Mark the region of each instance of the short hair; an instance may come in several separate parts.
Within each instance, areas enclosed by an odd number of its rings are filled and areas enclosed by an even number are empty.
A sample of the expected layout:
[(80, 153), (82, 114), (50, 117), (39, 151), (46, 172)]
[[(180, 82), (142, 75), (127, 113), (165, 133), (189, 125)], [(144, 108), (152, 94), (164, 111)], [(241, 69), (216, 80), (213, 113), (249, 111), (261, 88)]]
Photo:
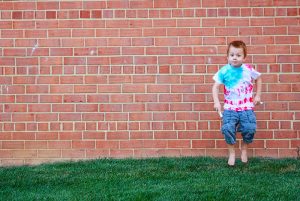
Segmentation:
[(241, 48), (243, 49), (244, 57), (248, 56), (247, 55), (247, 49), (246, 45), (243, 41), (237, 40), (235, 41), (233, 41), (229, 43), (227, 50), (227, 55), (229, 54), (229, 50), (231, 46), (235, 47), (236, 48)]

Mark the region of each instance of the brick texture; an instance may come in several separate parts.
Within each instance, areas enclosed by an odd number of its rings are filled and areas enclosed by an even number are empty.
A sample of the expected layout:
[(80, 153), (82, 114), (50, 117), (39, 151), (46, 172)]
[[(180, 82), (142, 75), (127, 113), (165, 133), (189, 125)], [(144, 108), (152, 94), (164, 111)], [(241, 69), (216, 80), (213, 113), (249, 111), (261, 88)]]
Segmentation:
[[(226, 47), (231, 40), (242, 39), (248, 44), (249, 50), (247, 62), (254, 65), (263, 75), (263, 92), (262, 99), (265, 104), (256, 107), (258, 122), (258, 129), (256, 139), (250, 148), (250, 156), (269, 157), (296, 157), (300, 144), (300, 73), (300, 28), (300, 0), (281, 1), (247, 0), (202, 0), (146, 0), (52, 1), (0, 1), (0, 165), (36, 164), (54, 161), (86, 159), (102, 157), (122, 158), (127, 157), (192, 156), (223, 156), (227, 155), (226, 146), (219, 130), (221, 123), (217, 113), (213, 111), (211, 90), (212, 76), (226, 61)], [(240, 148), (240, 135), (236, 147)]]

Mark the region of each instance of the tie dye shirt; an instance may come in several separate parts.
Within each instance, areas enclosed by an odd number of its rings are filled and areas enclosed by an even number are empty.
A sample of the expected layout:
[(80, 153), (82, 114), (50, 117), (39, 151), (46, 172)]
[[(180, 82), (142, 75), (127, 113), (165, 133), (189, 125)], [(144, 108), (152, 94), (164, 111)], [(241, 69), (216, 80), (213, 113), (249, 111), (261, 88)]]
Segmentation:
[(244, 64), (240, 67), (234, 67), (229, 64), (227, 64), (220, 69), (213, 77), (216, 82), (220, 84), (224, 84), (224, 110), (231, 110), (240, 111), (249, 110), (253, 109), (254, 105), (253, 100), (253, 85), (252, 81), (257, 79), (261, 74), (248, 64)]

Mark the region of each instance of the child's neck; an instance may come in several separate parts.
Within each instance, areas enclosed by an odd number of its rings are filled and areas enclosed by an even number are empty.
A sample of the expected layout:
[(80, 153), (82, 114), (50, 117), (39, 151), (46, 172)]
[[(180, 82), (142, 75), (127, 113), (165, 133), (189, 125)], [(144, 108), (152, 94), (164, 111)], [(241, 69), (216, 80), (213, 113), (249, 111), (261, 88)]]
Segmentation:
[(229, 65), (233, 68), (238, 68), (242, 67), (243, 64), (242, 64), (239, 66), (234, 66), (230, 64)]

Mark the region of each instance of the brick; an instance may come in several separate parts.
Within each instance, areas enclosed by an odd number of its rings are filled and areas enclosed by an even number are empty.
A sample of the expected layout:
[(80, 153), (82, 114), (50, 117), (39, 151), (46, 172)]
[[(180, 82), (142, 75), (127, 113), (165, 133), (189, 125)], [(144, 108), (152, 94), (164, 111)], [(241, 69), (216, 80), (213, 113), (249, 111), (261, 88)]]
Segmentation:
[(52, 151), (46, 150), (38, 150), (38, 157), (41, 158), (61, 158), (61, 150), (50, 150)]
[[(5, 85), (3, 86), (7, 86), (8, 84), (8, 86), (12, 84), (12, 80), (11, 77), (0, 77), (3, 79), (0, 80), (0, 84)], [(3, 90), (3, 92), (7, 91), (8, 87), (4, 87), (6, 88), (1, 90)]]
[(85, 150), (76, 150), (70, 149), (72, 150), (62, 150), (62, 155), (61, 153), (62, 158), (70, 159), (79, 158), (85, 158)]
[(153, 132), (149, 131), (134, 131), (130, 132), (130, 139), (153, 139)]
[(61, 103), (63, 101), (63, 97), (60, 95), (41, 95), (40, 98), (40, 102), (43, 103)]
[(98, 104), (79, 104), (81, 105), (76, 105), (76, 112), (98, 112)]
[(56, 114), (40, 113), (36, 114), (36, 121), (40, 122), (41, 121), (45, 122), (50, 121), (57, 121), (58, 119), (58, 115)]
[(102, 1), (95, 1), (97, 2), (93, 1), (86, 1), (84, 2), (83, 3), (83, 4), (82, 8), (85, 9), (102, 9), (106, 8), (106, 2)]
[(191, 148), (191, 144), (190, 140), (168, 140), (168, 148)]
[(225, 7), (225, 1), (211, 0), (203, 0), (202, 3), (202, 7), (206, 8), (207, 7)]
[(275, 21), (275, 25), (278, 26), (284, 26), (284, 25), (288, 26), (293, 25), (297, 25), (298, 23), (298, 22), (297, 18), (276, 18)]
[(24, 141), (3, 141), (2, 144), (2, 149), (24, 149)]
[(29, 104), (28, 107), (28, 112), (51, 112), (51, 105), (49, 104)]
[(47, 141), (25, 141), (25, 149), (47, 149)]
[(177, 135), (176, 132), (172, 131), (156, 131), (158, 132), (154, 132), (154, 138), (157, 139), (177, 139)]
[(276, 36), (275, 39), (275, 43), (278, 44), (295, 44), (299, 43), (299, 38), (296, 36)]
[(13, 58), (2, 58), (0, 62), (0, 66), (11, 66), (15, 65), (15, 59)]
[(287, 35), (287, 29), (288, 31), (287, 27), (275, 27), (277, 28), (273, 27), (264, 27), (263, 30), (263, 34), (266, 35), (273, 35), (276, 31), (276, 34)]
[(20, 114), (15, 113), (13, 114), (12, 115), (12, 121), (18, 122), (22, 121), (23, 123), (23, 121), (27, 122), (30, 121), (34, 121), (34, 114), (30, 113), (26, 113), (24, 114), (20, 113)]
[(177, 6), (177, 1), (175, 0), (171, 0), (169, 1), (154, 1), (154, 8), (176, 8)]
[(251, 19), (250, 20), (250, 26), (273, 26), (275, 25), (275, 21), (274, 18), (253, 18)]
[[(60, 141), (58, 142), (63, 142), (65, 140), (77, 140), (82, 139), (82, 133), (80, 132), (59, 132), (59, 139)], [(57, 143), (55, 144), (59, 144), (61, 143)], [(54, 140), (53, 143), (55, 142)]]
[(211, 18), (213, 19), (207, 18), (209, 19), (202, 19), (202, 26), (205, 27), (224, 27), (225, 25), (225, 19)]
[(192, 143), (192, 148), (215, 148), (216, 144), (215, 146), (215, 140), (193, 140)]
[(0, 39), (0, 45), (3, 47), (13, 47), (13, 40), (11, 39)]
[(123, 84), (122, 91), (124, 93), (145, 93), (145, 85), (143, 84), (125, 84), (124, 86)]
[(169, 111), (169, 104), (157, 103), (148, 103), (147, 106), (147, 111)]
[(13, 155), (13, 158), (36, 158), (37, 156), (37, 151), (35, 150), (14, 150), (12, 151)]
[(119, 147), (119, 141), (111, 141), (97, 140), (96, 143), (96, 148), (99, 149), (118, 149)]
[(266, 49), (266, 53), (271, 54), (289, 54), (290, 52), (290, 46), (286, 45), (268, 45)]
[(128, 141), (120, 141), (120, 148), (123, 149), (132, 149), (139, 148), (143, 148), (143, 141), (141, 140), (130, 140)]
[(52, 107), (52, 111), (55, 112), (74, 112), (75, 110), (75, 108), (73, 104), (53, 104)]
[(82, 116), (82, 121), (103, 121), (104, 119), (104, 114), (100, 113), (96, 114), (98, 113), (94, 114), (96, 113), (83, 113)]
[(74, 86), (74, 93), (96, 93), (97, 91), (97, 86), (95, 85), (86, 85), (84, 86)]
[(158, 60), (156, 56), (136, 56), (134, 59), (134, 63), (139, 65), (143, 65), (156, 64), (158, 63)]
[(249, 26), (250, 24), (249, 19), (226, 19), (226, 26), (230, 26), (228, 27), (234, 26), (232, 27), (239, 26)]
[(226, 1), (226, 6), (229, 7), (247, 7), (249, 6), (249, 2), (247, 1), (232, 0), (230, 1)]
[(147, 47), (146, 50), (146, 54), (149, 55), (167, 55), (169, 52), (168, 48), (164, 47)]
[(132, 121), (149, 121), (153, 120), (153, 117), (151, 113), (135, 112), (133, 112), (129, 114), (129, 120)]
[(56, 19), (57, 18), (57, 14), (56, 11), (46, 11), (46, 18), (49, 19)]
[(173, 112), (170, 112), (166, 113), (154, 113), (153, 116), (154, 121), (170, 121), (175, 120), (175, 113)]
[(107, 139), (110, 140), (124, 140), (129, 139), (129, 133), (125, 131), (124, 132), (118, 131), (114, 132), (107, 132)]
[(152, 20), (145, 19), (142, 19), (138, 20), (131, 20), (130, 19), (129, 24), (131, 28), (141, 28), (148, 27), (152, 27)]
[(95, 147), (95, 141), (73, 141), (72, 144), (72, 148), (75, 149), (94, 149)]
[(7, 112), (27, 112), (27, 105), (21, 104), (16, 105), (14, 104), (5, 104), (4, 107), (4, 111)]
[(58, 133), (56, 132), (38, 132), (40, 133), (36, 134), (36, 140), (58, 140)]
[(266, 58), (265, 56), (257, 55), (258, 56), (253, 56), (253, 62), (256, 63), (275, 63), (276, 61), (276, 56), (274, 55), (270, 55)]
[(289, 140), (267, 140), (266, 143), (267, 148), (289, 148), (290, 144), (289, 146), (290, 143)]
[(1, 2), (0, 7), (1, 10), (13, 10), (13, 2)]
[(76, 113), (74, 114), (59, 114), (59, 121), (80, 121), (81, 119), (81, 114), (76, 114)]
[(274, 137), (277, 139), (296, 139), (297, 137), (297, 132), (295, 131), (286, 131), (283, 135), (283, 133), (279, 131), (275, 131), (274, 133)]
[[(167, 34), (167, 29), (165, 28), (146, 28), (144, 29), (143, 30), (143, 36), (147, 37), (152, 36), (166, 36)], [(148, 38), (147, 40), (149, 40)], [(145, 39), (146, 41), (146, 38)]]
[(14, 2), (13, 5), (13, 9), (16, 10), (35, 10), (37, 8), (36, 3), (37, 2)]
[(262, 35), (263, 30), (267, 29), (266, 28), (262, 29), (261, 27), (254, 27), (246, 28), (242, 27), (240, 28), (239, 29), (239, 34), (242, 35), (247, 35), (245, 36), (252, 35)]

